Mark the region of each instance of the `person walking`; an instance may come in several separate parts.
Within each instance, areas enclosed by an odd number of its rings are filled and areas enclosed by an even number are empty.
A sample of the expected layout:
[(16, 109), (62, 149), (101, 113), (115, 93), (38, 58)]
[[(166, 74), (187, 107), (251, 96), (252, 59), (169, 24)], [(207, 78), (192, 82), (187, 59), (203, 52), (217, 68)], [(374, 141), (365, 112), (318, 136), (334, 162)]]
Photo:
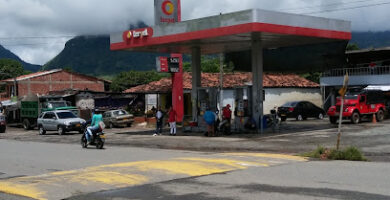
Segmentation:
[(159, 106), (156, 113), (156, 130), (154, 136), (160, 135), (162, 134), (163, 122), (163, 113), (160, 106)]
[(171, 107), (173, 106), (171, 106), (168, 113), (169, 117), (169, 120), (168, 120), (170, 127), (170, 135), (175, 136), (176, 136), (176, 120), (177, 116), (176, 111)]
[(215, 130), (214, 126), (216, 119), (216, 114), (213, 112), (208, 108), (203, 116), (203, 118), (207, 125), (207, 136), (210, 137), (214, 137), (215, 135)]

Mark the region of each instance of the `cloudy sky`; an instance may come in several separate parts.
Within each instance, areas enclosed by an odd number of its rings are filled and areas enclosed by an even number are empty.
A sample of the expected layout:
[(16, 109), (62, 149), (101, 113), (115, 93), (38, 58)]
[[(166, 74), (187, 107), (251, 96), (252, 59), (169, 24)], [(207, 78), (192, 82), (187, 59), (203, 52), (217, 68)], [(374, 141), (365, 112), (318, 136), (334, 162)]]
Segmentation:
[[(126, 30), (129, 25), (141, 20), (149, 24), (153, 24), (153, 0), (0, 0), (0, 44), (6, 47), (26, 61), (35, 64), (44, 64), (58, 54), (64, 47), (66, 41), (77, 35), (91, 35), (106, 34)], [(325, 17), (350, 20), (354, 31), (379, 31), (390, 30), (390, 25), (388, 21), (390, 17), (390, 0), (182, 0), (182, 16), (183, 20), (202, 17), (252, 8), (257, 8)]]

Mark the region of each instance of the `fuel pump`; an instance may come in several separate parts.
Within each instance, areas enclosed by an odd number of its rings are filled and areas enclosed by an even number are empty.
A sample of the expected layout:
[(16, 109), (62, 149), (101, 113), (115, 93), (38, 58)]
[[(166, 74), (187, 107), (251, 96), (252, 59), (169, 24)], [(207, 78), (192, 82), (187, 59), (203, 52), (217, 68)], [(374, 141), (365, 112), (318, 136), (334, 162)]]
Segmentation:
[(217, 105), (217, 89), (215, 88), (198, 88), (198, 124), (200, 128), (205, 129), (206, 129), (206, 125), (203, 120), (203, 116), (207, 109), (210, 108), (211, 111), (214, 112), (216, 111)]

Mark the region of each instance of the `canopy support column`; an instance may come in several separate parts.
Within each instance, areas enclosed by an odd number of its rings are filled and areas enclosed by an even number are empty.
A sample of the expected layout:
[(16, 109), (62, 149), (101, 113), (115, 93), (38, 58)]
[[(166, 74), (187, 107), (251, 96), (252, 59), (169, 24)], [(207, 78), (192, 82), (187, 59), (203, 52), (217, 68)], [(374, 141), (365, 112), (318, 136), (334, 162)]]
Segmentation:
[(263, 100), (264, 102), (263, 95), (264, 97), (263, 90), (263, 50), (261, 46), (261, 42), (259, 37), (257, 34), (253, 34), (252, 37), (253, 42), (252, 43), (252, 80), (253, 84), (252, 91), (252, 104), (253, 102), (252, 110), (252, 114), (256, 122), (256, 125), (259, 130), (260, 128), (260, 133), (263, 133), (263, 127), (262, 123), (263, 115)]
[(192, 50), (192, 89), (191, 93), (192, 111), (192, 117), (193, 121), (198, 121), (198, 105), (197, 107), (198, 101), (198, 88), (201, 87), (201, 51), (199, 47), (193, 47)]

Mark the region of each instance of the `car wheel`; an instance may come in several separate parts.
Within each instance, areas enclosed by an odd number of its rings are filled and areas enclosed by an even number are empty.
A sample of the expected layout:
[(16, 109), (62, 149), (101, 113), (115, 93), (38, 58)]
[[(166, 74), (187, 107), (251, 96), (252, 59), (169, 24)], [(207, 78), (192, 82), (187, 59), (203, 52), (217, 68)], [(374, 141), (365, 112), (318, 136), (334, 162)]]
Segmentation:
[(46, 132), (43, 127), (44, 126), (39, 126), (39, 135), (44, 135)]
[(360, 114), (358, 112), (354, 112), (351, 117), (351, 121), (353, 124), (357, 124), (360, 123)]
[(63, 135), (65, 132), (64, 128), (61, 126), (59, 126), (58, 129), (58, 133), (59, 135)]
[(299, 121), (303, 121), (304, 118), (303, 117), (301, 114), (298, 114), (296, 118), (298, 122)]
[(23, 128), (26, 130), (30, 130), (31, 128), (31, 127), (30, 123), (28, 119), (24, 119), (23, 122)]
[(114, 128), (114, 125), (111, 121), (109, 124), (109, 128), (111, 129)]
[(281, 117), (281, 121), (283, 121), (283, 122), (287, 120), (287, 118), (285, 117)]
[(324, 116), (321, 112), (318, 116), (318, 119), (323, 120), (324, 118)]
[(331, 124), (336, 124), (337, 122), (337, 117), (329, 117), (329, 119)]
[(6, 127), (7, 126), (1, 126), (0, 129), (0, 133), (5, 133)]
[(379, 110), (376, 114), (376, 118), (378, 122), (380, 122), (384, 120), (384, 111), (383, 110)]

